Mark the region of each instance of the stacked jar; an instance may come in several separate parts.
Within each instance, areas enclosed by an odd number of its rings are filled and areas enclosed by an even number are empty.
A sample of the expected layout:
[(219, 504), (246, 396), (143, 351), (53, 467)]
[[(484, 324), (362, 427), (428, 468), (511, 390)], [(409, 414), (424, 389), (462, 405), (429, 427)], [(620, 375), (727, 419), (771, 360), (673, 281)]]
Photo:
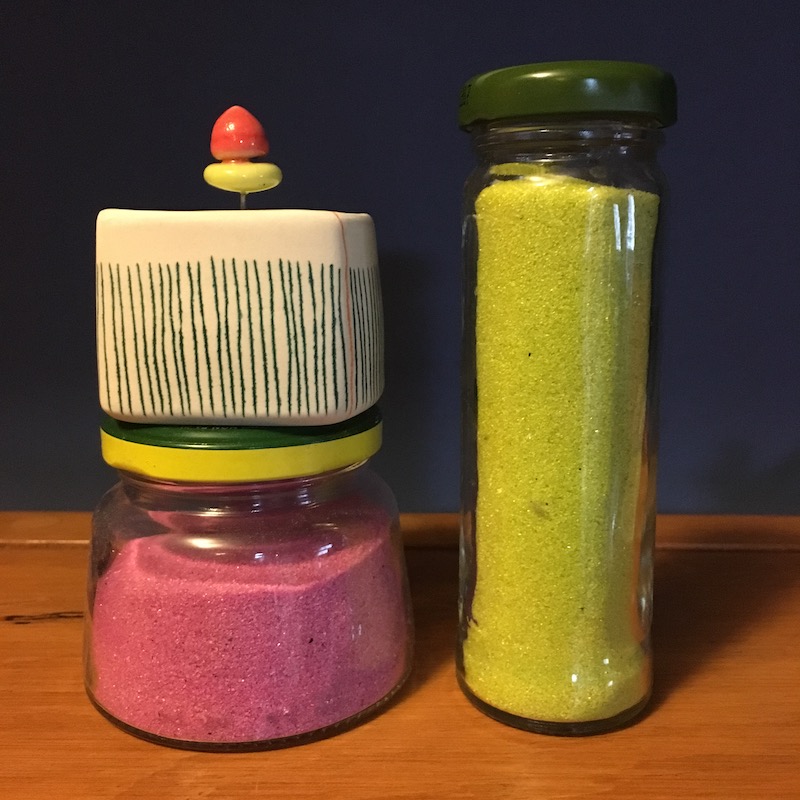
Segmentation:
[(143, 738), (179, 747), (209, 750), (256, 749), (303, 742), (343, 730), (385, 705), (409, 674), (412, 642), (411, 617), (396, 505), (389, 489), (366, 465), (382, 441), (377, 401), (383, 388), (382, 312), (373, 223), (367, 215), (297, 210), (164, 212), (109, 209), (100, 213), (97, 225), (97, 321), (103, 457), (119, 471), (120, 482), (103, 498), (94, 517), (85, 656), (87, 692), (97, 708), (120, 727)]

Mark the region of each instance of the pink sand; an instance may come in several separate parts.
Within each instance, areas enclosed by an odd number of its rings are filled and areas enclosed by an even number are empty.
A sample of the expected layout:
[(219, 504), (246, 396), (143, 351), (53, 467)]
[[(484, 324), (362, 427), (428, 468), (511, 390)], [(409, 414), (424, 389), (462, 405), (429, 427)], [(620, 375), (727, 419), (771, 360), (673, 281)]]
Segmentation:
[(404, 578), (382, 521), (371, 519), (363, 525), (383, 525), (381, 538), (361, 535), (357, 543), (341, 547), (345, 539), (319, 538), (313, 553), (287, 539), (275, 550), (260, 552), (249, 543), (240, 556), (213, 546), (213, 537), (205, 541), (206, 549), (185, 546), (186, 538), (170, 532), (127, 542), (98, 582), (94, 605), (91, 648), (94, 671), (94, 699), (111, 715), (126, 724), (158, 736), (185, 741), (228, 743), (270, 740), (322, 729), (355, 715), (385, 697), (400, 683), (407, 668), (407, 638)]

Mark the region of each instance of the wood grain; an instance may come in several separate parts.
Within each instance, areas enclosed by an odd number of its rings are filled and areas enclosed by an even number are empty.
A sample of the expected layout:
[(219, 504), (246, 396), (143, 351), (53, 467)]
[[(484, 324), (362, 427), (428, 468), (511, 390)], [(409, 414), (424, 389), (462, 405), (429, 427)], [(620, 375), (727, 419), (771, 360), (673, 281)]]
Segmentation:
[(225, 800), (236, 798), (481, 798), (758, 798), (800, 798), (800, 654), (796, 643), (800, 614), (800, 518), (660, 517), (655, 629), (656, 687), (648, 713), (634, 726), (615, 733), (583, 739), (561, 739), (530, 734), (502, 726), (475, 711), (456, 687), (453, 664), (457, 585), (454, 517), (445, 515), (404, 517), (408, 559), (418, 631), (414, 675), (399, 697), (382, 715), (340, 736), (298, 748), (252, 754), (218, 755), (186, 752), (144, 743), (122, 732), (98, 715), (84, 697), (81, 673), (82, 620), (89, 518), (87, 514), (1, 513), (0, 519), (0, 797), (4, 800), (137, 798)]

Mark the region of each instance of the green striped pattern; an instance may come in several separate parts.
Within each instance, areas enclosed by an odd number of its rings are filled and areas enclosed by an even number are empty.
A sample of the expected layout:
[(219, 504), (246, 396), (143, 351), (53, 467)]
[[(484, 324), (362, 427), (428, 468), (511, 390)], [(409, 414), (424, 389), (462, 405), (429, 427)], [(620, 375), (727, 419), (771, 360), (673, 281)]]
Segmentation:
[(351, 416), (377, 403), (383, 387), (383, 321), (378, 271), (280, 260), (267, 262), (212, 259), (204, 263), (97, 264), (98, 369), (102, 407), (110, 416), (135, 421), (215, 421), (309, 419), (327, 423)]

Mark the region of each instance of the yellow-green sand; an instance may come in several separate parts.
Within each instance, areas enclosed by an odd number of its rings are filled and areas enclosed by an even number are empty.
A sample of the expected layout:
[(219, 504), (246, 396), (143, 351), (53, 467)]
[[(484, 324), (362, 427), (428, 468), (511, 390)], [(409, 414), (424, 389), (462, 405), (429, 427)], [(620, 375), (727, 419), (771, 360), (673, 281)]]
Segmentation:
[(498, 168), (495, 182), (480, 192), (475, 205), (478, 240), (476, 330), (478, 491), (475, 523), (476, 579), (463, 655), (465, 682), (477, 697), (497, 709), (535, 721), (576, 722), (608, 719), (637, 705), (649, 692), (648, 656), (637, 603), (638, 562), (643, 524), (642, 445), (644, 435), (652, 247), (658, 211), (658, 196), (647, 192), (616, 188), (558, 175), (530, 165), (506, 164)]

